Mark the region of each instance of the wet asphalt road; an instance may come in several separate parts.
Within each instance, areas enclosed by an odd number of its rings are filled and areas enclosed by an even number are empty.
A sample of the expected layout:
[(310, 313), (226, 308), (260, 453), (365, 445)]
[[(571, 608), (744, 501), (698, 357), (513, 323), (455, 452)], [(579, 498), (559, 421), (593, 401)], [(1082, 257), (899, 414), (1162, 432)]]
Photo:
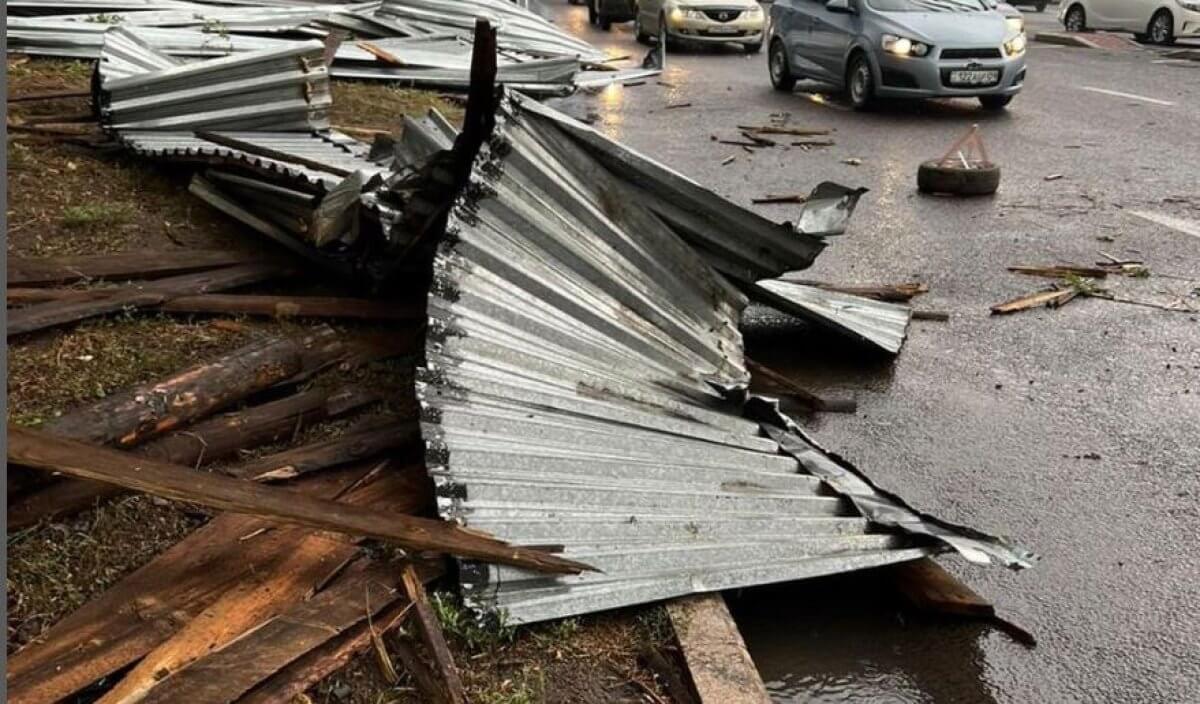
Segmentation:
[[(579, 118), (592, 114), (598, 127), (744, 204), (764, 193), (805, 193), (823, 179), (869, 187), (847, 234), (834, 240), (809, 273), (814, 278), (850, 283), (924, 281), (932, 290), (917, 305), (952, 313), (949, 323), (917, 322), (896, 361), (856, 354), (832, 340), (773, 329), (747, 335), (751, 355), (789, 372), (816, 391), (856, 396), (857, 415), (826, 414), (806, 421), (820, 439), (918, 506), (949, 520), (1012, 536), (1045, 556), (1037, 569), (1019, 574), (944, 561), (1007, 615), (1035, 633), (1041, 644), (1032, 652), (981, 626), (932, 624), (901, 617), (876, 592), (838, 582), (747, 591), (735, 603), (750, 649), (778, 699), (786, 701), (1194, 702), (1200, 682), (1200, 373), (1200, 316), (1098, 300), (1078, 300), (1063, 308), (991, 318), (988, 306), (1045, 285), (1046, 281), (1006, 273), (1005, 264), (1094, 263), (1102, 250), (1120, 258), (1143, 259), (1156, 276), (1105, 283), (1123, 297), (1165, 304), (1182, 301), (1200, 310), (1200, 234), (1190, 235), (1135, 217), (1136, 210), (1189, 220), (1200, 233), (1200, 63), (1164, 62), (1151, 50), (1108, 52), (1033, 44), (1027, 86), (1005, 115), (984, 114), (970, 101), (889, 106), (874, 114), (856, 114), (804, 83), (793, 96), (771, 91), (764, 54), (746, 57), (734, 48), (672, 53), (662, 82), (574, 96), (558, 104)], [(995, 198), (964, 200), (920, 197), (915, 193), (915, 169), (977, 121), (1005, 174)], [(736, 124), (761, 123), (784, 111), (791, 126), (835, 128), (836, 146), (824, 150), (772, 149), (749, 153), (709, 141), (712, 134), (734, 139)], [(643, 55), (627, 23), (604, 34), (587, 26), (585, 9), (563, 3), (548, 12), (571, 31), (619, 54)], [(778, 221), (795, 216), (790, 206), (755, 206)], [(1030, 24), (1052, 27), (1052, 9)]]

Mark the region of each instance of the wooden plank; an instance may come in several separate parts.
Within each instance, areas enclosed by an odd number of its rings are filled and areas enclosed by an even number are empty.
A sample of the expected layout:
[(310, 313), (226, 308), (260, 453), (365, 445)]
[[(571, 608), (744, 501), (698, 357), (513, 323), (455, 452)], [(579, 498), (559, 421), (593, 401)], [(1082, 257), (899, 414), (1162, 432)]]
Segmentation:
[(376, 635), (381, 636), (399, 627), (409, 613), (410, 604), (400, 599), (383, 610), (373, 620), (372, 624), (361, 622), (340, 636), (306, 653), (259, 684), (237, 700), (238, 704), (291, 704), (297, 696), (347, 664), (350, 660), (369, 649), (372, 644), (372, 629)]
[(101, 704), (135, 704), (153, 693), (160, 681), (228, 644), (232, 640), (310, 596), (358, 553), (358, 546), (309, 532), (288, 546), (272, 563), (248, 576), (223, 594), (170, 638), (149, 653), (107, 693), (97, 701)]
[(920, 282), (908, 282), (897, 284), (844, 285), (785, 276), (783, 279), (791, 282), (808, 285), (827, 290), (845, 293), (888, 302), (906, 302), (918, 295), (928, 292), (928, 285)]
[(24, 102), (43, 101), (80, 98), (91, 98), (91, 91), (72, 91), (66, 90), (62, 91), (17, 95), (9, 96), (7, 99), (9, 103)]
[(421, 696), (420, 700), (426, 704), (445, 704), (447, 695), (432, 670), (419, 654), (414, 644), (406, 638), (401, 638), (394, 641), (394, 649), (404, 668), (408, 673)]
[(398, 421), (393, 418), (374, 419), (369, 427), (352, 431), (328, 440), (285, 450), (229, 469), (227, 474), (251, 481), (277, 481), (291, 479), (312, 472), (377, 456), (389, 450), (393, 450), (412, 445), (420, 440), (419, 429), (415, 421)]
[(263, 262), (262, 254), (253, 254), (223, 250), (177, 250), (173, 251), (143, 251), (114, 254), (33, 258), (25, 257), (10, 257), (7, 262), (8, 286), (43, 287), (101, 280), (153, 279), (243, 264)]
[(54, 437), (9, 424), (8, 459), (11, 463), (88, 479), (103, 481), (174, 500), (192, 502), (218, 509), (250, 514), (270, 520), (388, 541), (409, 550), (444, 552), (457, 556), (554, 573), (578, 573), (589, 566), (544, 552), (513, 546), (492, 537), (444, 521), (392, 514), (384, 511), (350, 507), (342, 503), (305, 496), (286, 488), (272, 487), (133, 456), (127, 453)]
[(1106, 278), (1109, 272), (1107, 269), (1095, 267), (1064, 265), (1036, 266), (1021, 265), (1007, 266), (1008, 271), (1026, 275), (1060, 279), (1074, 276), (1096, 278)]
[[(237, 514), (221, 514), (75, 611), (9, 658), (6, 690), (11, 704), (50, 704), (64, 699), (96, 681), (136, 661), (173, 634), (226, 591), (274, 561), (307, 531)], [(362, 469), (320, 475), (299, 484), (295, 490), (318, 496), (334, 497), (359, 478)]]
[(171, 312), (241, 315), (259, 315), (279, 318), (296, 317), (347, 318), (386, 321), (408, 321), (421, 319), (424, 315), (424, 305), (395, 301), (330, 297), (304, 296), (283, 296), (236, 294), (210, 294), (206, 295), (180, 297), (166, 302), (156, 309)]
[[(230, 456), (238, 451), (285, 439), (304, 427), (328, 418), (334, 418), (380, 400), (381, 394), (347, 388), (335, 392), (314, 390), (295, 394), (276, 401), (201, 421), (185, 432), (175, 432), (152, 440), (134, 449), (134, 453), (161, 461), (187, 466), (199, 467)], [(92, 507), (98, 501), (124, 493), (122, 488), (106, 483), (72, 479), (53, 483), (19, 497), (8, 506), (7, 524), (10, 531), (30, 526), (41, 520), (61, 518)]]
[(315, 359), (332, 359), (345, 349), (332, 328), (321, 327), (302, 337), (282, 337), (259, 340), (210, 362), (199, 365), (152, 383), (133, 387), (85, 408), (70, 412), (44, 426), (44, 430), (57, 436), (101, 444), (113, 442), (122, 447), (130, 447), (183, 426), (239, 401), (250, 395), (298, 375)]
[(467, 700), (463, 685), (438, 619), (430, 603), (422, 581), (412, 565), (408, 564), (404, 566), (401, 576), (402, 585), (408, 599), (412, 603), (414, 615), (423, 642), (434, 663), (449, 701), (453, 704), (466, 704)]
[(702, 704), (769, 704), (770, 700), (763, 682), (750, 657), (740, 633), (719, 593), (687, 596), (667, 602), (665, 607), (675, 631), (698, 701)]
[(118, 288), (108, 296), (85, 300), (55, 301), (37, 304), (11, 311), (8, 316), (7, 331), (8, 336), (23, 334), (126, 309), (154, 306), (176, 297), (200, 294), (244, 286), (290, 275), (295, 271), (285, 266), (268, 262), (253, 262), (167, 278), (145, 284), (141, 288)]
[(180, 672), (163, 680), (142, 699), (143, 704), (173, 704), (186, 701), (190, 704), (224, 704), (234, 701), (253, 687), (306, 653), (318, 647), (401, 598), (396, 566), (361, 559), (336, 578), (332, 584), (308, 600), (294, 605), (279, 615)]

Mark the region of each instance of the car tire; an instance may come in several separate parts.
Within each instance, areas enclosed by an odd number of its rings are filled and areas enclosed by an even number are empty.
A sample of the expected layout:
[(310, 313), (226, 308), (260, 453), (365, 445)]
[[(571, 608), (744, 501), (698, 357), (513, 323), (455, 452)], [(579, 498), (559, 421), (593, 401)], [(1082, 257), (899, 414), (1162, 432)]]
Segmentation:
[(609, 18), (605, 17), (600, 17), (598, 24), (599, 28), (603, 31), (611, 31), (612, 22)]
[(918, 190), (923, 193), (932, 194), (947, 194), (961, 196), (978, 196), (994, 194), (998, 189), (1001, 174), (1000, 167), (994, 164), (989, 164), (979, 168), (968, 169), (952, 165), (942, 165), (937, 159), (922, 163), (919, 167), (917, 176)]
[(750, 44), (744, 44), (743, 46), (745, 53), (750, 54), (756, 54), (761, 52), (763, 45), (762, 41)]
[(845, 85), (846, 93), (854, 109), (861, 111), (866, 111), (873, 108), (876, 101), (874, 79), (868, 59), (864, 53), (858, 52), (852, 56), (846, 72)]
[(634, 24), (636, 41), (645, 45), (653, 45), (652, 36), (645, 32), (641, 18), (640, 13), (635, 17)]
[(1172, 15), (1168, 10), (1162, 9), (1155, 13), (1148, 25), (1146, 34), (1149, 43), (1165, 46), (1174, 44), (1174, 19)]
[(986, 95), (977, 97), (983, 109), (991, 111), (997, 111), (1005, 109), (1011, 102), (1014, 96), (1010, 95)]
[(771, 82), (775, 90), (783, 92), (792, 92), (795, 86), (797, 78), (792, 74), (785, 46), (782, 40), (777, 38), (771, 41), (768, 59), (768, 69)]
[(1086, 22), (1086, 13), (1083, 7), (1079, 4), (1075, 4), (1069, 8), (1064, 16), (1063, 23), (1065, 29), (1069, 32), (1081, 32), (1086, 31), (1087, 27)]

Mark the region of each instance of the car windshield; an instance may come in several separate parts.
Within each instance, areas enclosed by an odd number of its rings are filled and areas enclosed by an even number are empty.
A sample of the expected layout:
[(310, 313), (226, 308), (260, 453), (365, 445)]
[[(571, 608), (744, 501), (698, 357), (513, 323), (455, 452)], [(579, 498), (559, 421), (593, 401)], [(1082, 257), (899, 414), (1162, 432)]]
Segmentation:
[(869, 6), (874, 10), (886, 12), (975, 12), (989, 9), (983, 0), (866, 0)]

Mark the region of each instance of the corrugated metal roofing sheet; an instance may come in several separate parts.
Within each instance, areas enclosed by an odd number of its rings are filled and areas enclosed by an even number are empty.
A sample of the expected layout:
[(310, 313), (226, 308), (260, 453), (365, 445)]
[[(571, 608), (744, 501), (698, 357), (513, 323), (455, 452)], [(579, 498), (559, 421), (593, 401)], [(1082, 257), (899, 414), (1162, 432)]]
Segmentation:
[[(971, 541), (979, 539), (928, 520), (865, 482), (767, 411), (752, 420), (741, 399), (748, 379), (737, 322), (747, 300), (703, 260), (655, 209), (656, 197), (631, 184), (641, 174), (609, 169), (580, 143), (554, 112), (520, 99), (502, 105), (494, 133), (475, 162), (471, 182), (453, 209), (436, 257), (429, 300), (426, 360), (417, 382), (428, 461), (442, 515), (523, 544), (552, 546), (603, 571), (557, 578), (501, 567), (467, 563), (462, 574), (467, 602), (520, 624), (697, 592), (790, 580), (913, 559), (953, 544), (973, 559), (988, 556)], [(410, 148), (441, 140), (435, 125)], [(725, 233), (728, 238), (754, 238), (751, 225)], [(727, 207), (719, 196), (705, 190), (711, 209)], [(670, 196), (699, 195), (691, 182)], [(763, 434), (763, 419), (776, 423), (774, 435)], [(983, 540), (1003, 557), (1007, 547)]]
[[(160, 67), (133, 74), (127, 72), (128, 63), (123, 60), (135, 40), (125, 28), (111, 30), (112, 50), (102, 50), (100, 108), (101, 124), (113, 130), (239, 130), (297, 131), (327, 128), (331, 100), (328, 71), (323, 61), (324, 45), (316, 41), (294, 42), (284, 47), (244, 53), (187, 64), (172, 62), (164, 56), (158, 58)], [(142, 64), (153, 50), (141, 43)], [(120, 67), (119, 73), (107, 74), (109, 67)], [(110, 52), (117, 57), (110, 62), (105, 54)]]
[(892, 354), (898, 353), (903, 345), (912, 316), (912, 309), (906, 305), (879, 301), (859, 296), (783, 280), (776, 279), (757, 282), (755, 287), (765, 301), (782, 311), (861, 341), (870, 343)]

